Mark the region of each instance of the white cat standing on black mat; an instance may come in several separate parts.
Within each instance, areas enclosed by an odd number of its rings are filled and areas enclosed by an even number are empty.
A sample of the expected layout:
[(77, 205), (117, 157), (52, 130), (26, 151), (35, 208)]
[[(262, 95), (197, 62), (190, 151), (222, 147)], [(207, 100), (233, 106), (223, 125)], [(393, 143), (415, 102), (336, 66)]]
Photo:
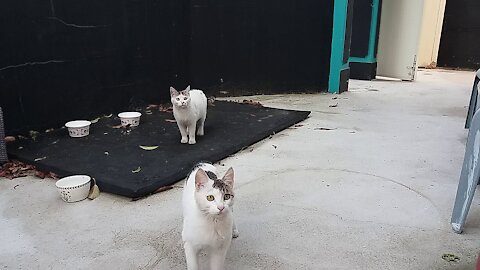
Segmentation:
[(183, 216), (184, 214), (182, 237), (183, 240), (188, 270), (199, 270), (199, 255), (200, 251), (206, 251), (210, 265), (209, 270), (223, 270), (225, 262), (226, 255), (231, 243), (232, 237), (238, 237), (238, 232), (235, 226), (232, 210), (234, 199), (233, 187), (234, 183), (234, 172), (232, 168), (229, 168), (224, 177), (219, 180), (216, 175), (216, 169), (213, 165), (206, 163), (201, 163), (191, 172), (186, 181), (183, 193)]
[(173, 113), (181, 134), (181, 143), (196, 144), (195, 134), (202, 137), (204, 134), (204, 127), (207, 111), (207, 99), (203, 91), (196, 89), (191, 90), (189, 85), (184, 91), (177, 91), (174, 87), (170, 87), (171, 100), (173, 107)]

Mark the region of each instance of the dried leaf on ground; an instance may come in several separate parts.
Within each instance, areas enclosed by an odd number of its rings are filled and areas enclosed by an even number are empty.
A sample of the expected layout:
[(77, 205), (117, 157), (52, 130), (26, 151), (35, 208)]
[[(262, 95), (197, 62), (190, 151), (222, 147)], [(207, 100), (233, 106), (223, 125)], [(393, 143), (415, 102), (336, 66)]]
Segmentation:
[(42, 178), (48, 178), (57, 179), (59, 178), (55, 173), (51, 172), (44, 172), (36, 170), (35, 166), (23, 163), (19, 161), (14, 160), (8, 162), (4, 164), (0, 167), (0, 177), (4, 177), (10, 179), (27, 176), (34, 176)]
[(150, 151), (153, 150), (157, 149), (159, 146), (146, 146), (140, 145), (139, 147), (144, 150)]
[(175, 123), (176, 123), (176, 120), (169, 119), (165, 119), (166, 122)]
[(141, 167), (139, 166), (137, 169), (133, 170), (132, 169), (132, 173), (137, 173), (141, 171)]
[(154, 194), (158, 193), (168, 190), (173, 189), (173, 186), (163, 186), (165, 187), (161, 187), (157, 189), (157, 190), (152, 193)]
[(98, 117), (92, 120), (89, 121), (93, 124), (98, 122), (98, 121), (102, 118)]
[(460, 261), (460, 257), (456, 256), (458, 255), (452, 254), (447, 253), (442, 255), (442, 259), (449, 262), (456, 262)]
[(7, 142), (14, 142), (16, 140), (14, 136), (7, 136), (4, 138), (5, 142), (9, 143)]
[(159, 107), (159, 105), (155, 104), (150, 104), (145, 108), (148, 110)]

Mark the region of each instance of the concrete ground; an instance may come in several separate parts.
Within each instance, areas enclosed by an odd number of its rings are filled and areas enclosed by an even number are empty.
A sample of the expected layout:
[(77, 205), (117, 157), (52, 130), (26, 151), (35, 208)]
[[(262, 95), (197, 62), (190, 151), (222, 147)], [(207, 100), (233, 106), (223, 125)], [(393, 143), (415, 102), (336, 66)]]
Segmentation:
[[(311, 117), (298, 125), (254, 145), (221, 162), (218, 166), (222, 173), (231, 165), (236, 171), (236, 205), (235, 214), (241, 237), (234, 240), (227, 259), (228, 269), (473, 269), (475, 259), (480, 250), (480, 192), (473, 202), (464, 233), (460, 235), (453, 233), (449, 223), (462, 163), (467, 131), (463, 128), (474, 72), (422, 70), (417, 82), (351, 81), (349, 92), (337, 96), (329, 94), (261, 96), (252, 97), (267, 106), (312, 111)], [(53, 181), (27, 177), (13, 180), (0, 179), (0, 269), (186, 269), (181, 242), (181, 187), (133, 202), (126, 198), (102, 193), (97, 199), (68, 204), (61, 201)], [(460, 256), (460, 261), (452, 264), (441, 259), (446, 252)]]

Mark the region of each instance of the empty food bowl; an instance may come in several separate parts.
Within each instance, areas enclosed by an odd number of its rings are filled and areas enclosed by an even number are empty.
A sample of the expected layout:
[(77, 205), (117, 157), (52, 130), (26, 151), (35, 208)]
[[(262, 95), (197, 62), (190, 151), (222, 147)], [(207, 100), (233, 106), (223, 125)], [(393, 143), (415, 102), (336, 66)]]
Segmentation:
[(87, 175), (75, 175), (62, 178), (56, 182), (56, 186), (60, 193), (61, 198), (66, 202), (75, 202), (83, 200), (88, 196), (91, 186), (92, 178)]
[(89, 135), (89, 130), (91, 123), (90, 121), (86, 120), (74, 120), (76, 121), (71, 121), (66, 123), (65, 125), (68, 129), (69, 135), (72, 137), (83, 137)]
[(143, 115), (139, 112), (121, 112), (123, 113), (119, 113), (118, 116), (119, 117), (121, 121), (121, 125), (124, 126), (130, 125), (132, 127), (138, 126), (140, 123), (140, 116)]

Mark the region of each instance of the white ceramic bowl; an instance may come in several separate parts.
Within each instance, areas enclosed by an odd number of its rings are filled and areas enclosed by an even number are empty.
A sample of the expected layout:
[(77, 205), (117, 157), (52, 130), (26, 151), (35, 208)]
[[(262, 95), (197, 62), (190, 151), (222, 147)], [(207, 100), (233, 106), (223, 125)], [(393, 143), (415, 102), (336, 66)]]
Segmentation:
[(62, 178), (56, 182), (56, 186), (60, 193), (61, 198), (66, 202), (75, 202), (83, 200), (88, 196), (90, 190), (92, 178), (87, 175), (75, 175)]
[(121, 112), (123, 113), (119, 113), (118, 116), (119, 117), (121, 121), (121, 125), (124, 126), (130, 125), (132, 127), (138, 126), (140, 123), (140, 116), (143, 115), (139, 112)]
[(65, 125), (68, 129), (70, 137), (83, 137), (89, 135), (89, 130), (91, 123), (90, 121), (84, 120), (74, 120), (76, 121), (71, 121), (66, 123)]

